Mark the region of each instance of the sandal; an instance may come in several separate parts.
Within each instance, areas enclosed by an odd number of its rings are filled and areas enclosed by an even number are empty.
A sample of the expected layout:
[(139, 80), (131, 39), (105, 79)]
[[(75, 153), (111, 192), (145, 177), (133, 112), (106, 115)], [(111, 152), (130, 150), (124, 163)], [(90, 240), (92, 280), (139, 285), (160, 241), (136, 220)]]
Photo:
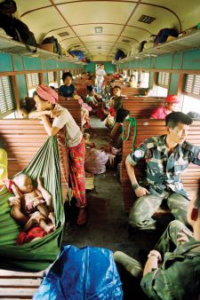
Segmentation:
[(84, 208), (80, 208), (79, 211), (77, 221), (77, 225), (84, 225), (87, 221), (87, 212), (85, 206)]

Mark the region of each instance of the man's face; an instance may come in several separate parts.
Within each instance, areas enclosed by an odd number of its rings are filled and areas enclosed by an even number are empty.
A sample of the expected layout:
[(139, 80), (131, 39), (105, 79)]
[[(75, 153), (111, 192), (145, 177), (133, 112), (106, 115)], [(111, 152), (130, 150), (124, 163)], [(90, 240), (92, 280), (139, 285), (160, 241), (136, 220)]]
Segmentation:
[(166, 106), (167, 109), (172, 112), (172, 111), (176, 111), (177, 103), (167, 103)]
[(177, 144), (182, 144), (186, 139), (188, 132), (190, 126), (188, 125), (182, 124), (184, 123), (179, 122), (176, 127), (172, 129), (173, 128), (168, 128), (169, 132), (169, 135), (172, 141)]
[(121, 96), (121, 90), (118, 88), (114, 88), (113, 93), (114, 96)]

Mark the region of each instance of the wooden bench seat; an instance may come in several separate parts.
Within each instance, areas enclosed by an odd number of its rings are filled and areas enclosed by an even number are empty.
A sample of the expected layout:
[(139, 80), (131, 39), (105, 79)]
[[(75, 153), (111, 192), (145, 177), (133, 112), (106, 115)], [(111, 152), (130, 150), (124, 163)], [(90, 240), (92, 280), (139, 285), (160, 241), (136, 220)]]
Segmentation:
[[(32, 119), (0, 119), (0, 138), (5, 144), (5, 148), (8, 154), (8, 174), (9, 178), (10, 178), (25, 168), (33, 158), (48, 137), (43, 125), (40, 120)], [(68, 181), (68, 166), (67, 149), (59, 144), (59, 151), (61, 162), (61, 166), (62, 170), (61, 175), (63, 190), (65, 190), (66, 186), (66, 181)]]
[(123, 108), (129, 110), (131, 116), (137, 119), (146, 118), (150, 118), (151, 115), (155, 109), (164, 105), (164, 98), (156, 97), (130, 97), (129, 95), (128, 99), (124, 99), (123, 102)]
[(35, 293), (39, 286), (42, 280), (44, 273), (44, 271), (39, 272), (35, 273), (29, 272), (19, 272), (3, 270), (0, 270), (0, 299), (9, 300), (13, 299), (14, 300), (22, 299), (27, 300), (32, 299), (34, 293)]
[[(123, 199), (124, 203), (125, 211), (128, 212), (136, 199), (137, 199), (135, 194), (132, 188), (125, 166), (125, 160), (127, 156), (131, 153), (132, 146), (133, 132), (133, 127), (130, 133), (129, 139), (123, 142), (123, 156), (121, 168), (121, 179), (123, 194)], [(155, 136), (166, 134), (166, 129), (164, 120), (137, 119), (137, 134), (135, 144), (136, 147), (146, 139)], [(197, 190), (199, 178), (200, 178), (200, 167), (194, 164), (190, 164), (187, 170), (182, 173), (181, 178), (184, 186), (190, 199), (194, 196)], [(194, 121), (190, 128), (188, 136), (187, 141), (197, 146), (200, 146), (200, 140), (199, 136), (200, 128), (200, 121)], [(135, 168), (137, 178), (139, 180), (144, 177), (144, 171), (145, 167), (144, 162), (138, 164)], [(127, 133), (127, 124), (125, 130)]]
[(127, 87), (123, 85), (122, 87), (121, 85), (122, 93), (122, 94), (126, 95), (128, 98), (128, 96), (143, 95), (145, 94), (145, 89), (141, 88), (135, 88)]
[(59, 104), (64, 107), (68, 109), (68, 110), (71, 114), (76, 122), (81, 129), (81, 105), (77, 102), (79, 101), (73, 98), (69, 98), (69, 100), (65, 101), (59, 101)]

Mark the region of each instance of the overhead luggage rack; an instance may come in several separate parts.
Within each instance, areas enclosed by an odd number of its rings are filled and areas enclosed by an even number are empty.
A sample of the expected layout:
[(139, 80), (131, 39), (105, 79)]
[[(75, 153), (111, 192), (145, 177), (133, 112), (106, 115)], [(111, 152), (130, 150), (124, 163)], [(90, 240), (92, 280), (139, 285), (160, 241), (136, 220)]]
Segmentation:
[(194, 31), (183, 36), (177, 38), (171, 41), (160, 44), (157, 46), (149, 49), (145, 51), (139, 53), (135, 53), (135, 54), (125, 58), (119, 62), (122, 63), (126, 61), (129, 61), (141, 58), (158, 56), (161, 55), (172, 53), (200, 48), (200, 31), (199, 29)]
[(51, 59), (53, 58), (61, 61), (65, 61), (75, 63), (85, 64), (85, 63), (77, 61), (77, 59), (63, 55), (61, 55), (47, 51), (41, 49), (36, 47), (30, 46), (26, 46), (26, 45), (19, 42), (13, 40), (7, 37), (0, 35), (0, 52), (5, 53), (12, 54), (16, 54), (31, 57), (38, 57), (44, 59)]

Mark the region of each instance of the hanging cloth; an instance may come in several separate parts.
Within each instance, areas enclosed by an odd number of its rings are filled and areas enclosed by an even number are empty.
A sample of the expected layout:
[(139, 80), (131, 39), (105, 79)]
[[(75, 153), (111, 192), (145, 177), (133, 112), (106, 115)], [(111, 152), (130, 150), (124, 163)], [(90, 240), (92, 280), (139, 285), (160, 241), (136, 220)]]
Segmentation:
[[(122, 141), (126, 141), (128, 140), (130, 136), (131, 128), (132, 127), (134, 131), (133, 135), (132, 144), (132, 151), (136, 150), (135, 149), (135, 143), (137, 132), (137, 123), (135, 118), (131, 117), (127, 118), (129, 119), (125, 119), (123, 124), (122, 131)], [(128, 121), (129, 125), (128, 123), (128, 129), (126, 137), (125, 135), (125, 125)]]
[(49, 137), (30, 163), (22, 172), (29, 175), (35, 182), (38, 176), (42, 177), (44, 186), (52, 196), (55, 215), (56, 217), (56, 230), (53, 232), (40, 239), (20, 246), (16, 245), (16, 240), (21, 228), (17, 222), (10, 216), (10, 207), (8, 202), (8, 198), (13, 195), (4, 187), (0, 192), (0, 268), (21, 271), (40, 271), (46, 269), (56, 258), (60, 250), (63, 228), (65, 219), (64, 214), (64, 208), (62, 198), (60, 171), (58, 147), (56, 137)]

